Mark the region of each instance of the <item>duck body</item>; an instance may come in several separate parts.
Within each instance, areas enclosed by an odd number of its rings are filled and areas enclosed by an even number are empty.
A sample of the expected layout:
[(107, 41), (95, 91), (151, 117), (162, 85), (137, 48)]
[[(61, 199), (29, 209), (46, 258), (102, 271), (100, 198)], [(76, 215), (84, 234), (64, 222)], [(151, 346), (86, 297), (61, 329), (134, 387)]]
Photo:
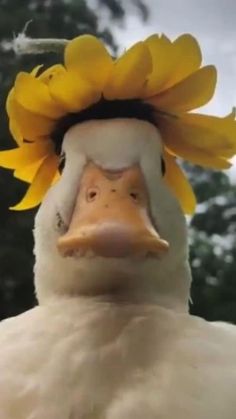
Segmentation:
[(236, 331), (233, 326), (220, 327), (193, 316), (157, 305), (138, 302), (134, 303), (110, 301), (103, 298), (85, 298), (63, 299), (35, 308), (17, 317), (3, 321), (0, 328), (0, 345), (1, 349), (0, 366), (0, 419), (7, 419), (102, 419), (127, 419), (131, 417), (155, 419), (168, 419), (172, 417), (179, 419), (223, 419), (234, 419), (236, 410), (235, 389), (236, 382), (235, 357)]
[(3, 321), (0, 326), (0, 419), (218, 419), (235, 419), (236, 405), (235, 391), (236, 383), (236, 329), (232, 326), (220, 327), (188, 314), (188, 303), (191, 275), (188, 260), (187, 232), (185, 218), (175, 197), (166, 185), (161, 168), (162, 140), (155, 126), (148, 122), (129, 118), (85, 122), (71, 127), (65, 135), (62, 146), (65, 157), (65, 166), (60, 179), (49, 191), (38, 212), (35, 225), (35, 285), (39, 306), (15, 318)]

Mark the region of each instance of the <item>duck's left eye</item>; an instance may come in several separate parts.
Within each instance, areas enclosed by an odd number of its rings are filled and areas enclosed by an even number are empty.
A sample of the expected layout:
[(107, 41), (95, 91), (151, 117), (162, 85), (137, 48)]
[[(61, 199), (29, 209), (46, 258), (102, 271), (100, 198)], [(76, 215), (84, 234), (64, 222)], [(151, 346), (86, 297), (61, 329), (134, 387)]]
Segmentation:
[(166, 167), (165, 162), (162, 156), (161, 161), (161, 170), (163, 177), (165, 175), (166, 171)]
[(60, 174), (62, 173), (65, 166), (65, 162), (66, 158), (65, 156), (65, 152), (62, 152), (60, 156), (59, 167), (58, 165), (58, 170)]

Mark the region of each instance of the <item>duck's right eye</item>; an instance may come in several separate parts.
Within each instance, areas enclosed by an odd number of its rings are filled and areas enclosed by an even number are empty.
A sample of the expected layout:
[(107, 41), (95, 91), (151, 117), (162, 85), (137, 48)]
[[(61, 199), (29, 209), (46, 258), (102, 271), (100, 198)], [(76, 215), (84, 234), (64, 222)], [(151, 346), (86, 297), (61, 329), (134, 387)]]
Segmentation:
[(65, 161), (66, 159), (65, 152), (62, 152), (60, 156), (59, 164), (58, 169), (58, 170), (60, 174), (62, 173), (65, 166)]

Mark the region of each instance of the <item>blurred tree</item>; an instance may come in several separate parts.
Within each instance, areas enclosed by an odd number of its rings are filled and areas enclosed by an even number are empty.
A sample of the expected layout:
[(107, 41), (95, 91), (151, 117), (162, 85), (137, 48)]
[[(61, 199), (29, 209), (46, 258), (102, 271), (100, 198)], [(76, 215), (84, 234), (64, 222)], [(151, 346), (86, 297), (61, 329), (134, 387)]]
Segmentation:
[[(30, 56), (16, 57), (12, 50), (6, 50), (14, 34), (21, 32), (27, 22), (33, 20), (27, 31), (31, 37), (43, 37), (72, 38), (83, 33), (89, 33), (97, 35), (105, 41), (115, 53), (116, 45), (111, 32), (107, 26), (101, 28), (95, 7), (89, 7), (90, 2), (83, 0), (0, 0), (0, 50), (1, 54), (0, 67), (0, 104), (1, 126), (0, 149), (13, 148), (14, 142), (9, 135), (7, 118), (5, 110), (5, 102), (7, 94), (19, 70), (31, 70), (35, 65), (43, 63), (48, 66), (55, 61), (55, 56), (48, 54), (37, 56)], [(0, 213), (0, 319), (17, 314), (35, 305), (32, 276), (34, 262), (32, 253), (33, 245), (32, 230), (35, 211), (17, 212), (9, 211), (9, 207), (18, 201), (25, 191), (25, 185), (13, 178), (10, 172), (0, 168), (0, 194), (1, 198)], [(110, 11), (111, 19), (121, 21), (125, 15), (125, 2), (123, 7), (119, 0), (97, 0), (97, 7)], [(147, 16), (147, 11), (141, 1), (133, 0), (134, 6), (141, 11), (144, 20)], [(59, 55), (58, 60), (62, 59)]]
[(189, 310), (194, 314), (199, 315), (209, 320), (221, 320), (236, 323), (236, 186), (231, 184), (229, 178), (223, 173), (206, 170), (196, 167), (188, 170), (198, 198), (199, 205), (198, 210), (191, 223), (190, 238), (190, 257), (193, 277), (192, 290), (192, 303)]

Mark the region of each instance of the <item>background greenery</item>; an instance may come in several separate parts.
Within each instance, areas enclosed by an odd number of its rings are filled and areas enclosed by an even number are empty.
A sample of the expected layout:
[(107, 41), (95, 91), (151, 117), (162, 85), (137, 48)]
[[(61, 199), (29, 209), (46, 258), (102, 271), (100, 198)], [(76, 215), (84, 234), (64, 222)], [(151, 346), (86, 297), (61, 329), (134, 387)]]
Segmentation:
[[(222, 173), (204, 171), (197, 167), (186, 166), (197, 194), (200, 203), (198, 211), (190, 225), (190, 256), (193, 275), (191, 312), (211, 320), (224, 320), (236, 323), (236, 248), (235, 244), (236, 222), (236, 187), (230, 184), (228, 177)], [(27, 21), (33, 19), (28, 32), (33, 37), (54, 37), (71, 38), (81, 33), (91, 33), (100, 36), (111, 48), (115, 54), (117, 45), (112, 35), (112, 26), (118, 22), (124, 22), (126, 11), (119, 0), (97, 0), (97, 9), (91, 9), (85, 0), (0, 0), (0, 93), (1, 125), (0, 145), (1, 149), (11, 148), (14, 144), (8, 132), (5, 105), (6, 96), (17, 72), (21, 69), (30, 69), (36, 64), (49, 64), (55, 60), (53, 55), (16, 57), (13, 52), (4, 49), (12, 38), (13, 34), (21, 31)], [(33, 286), (33, 259), (32, 250), (33, 246), (32, 231), (35, 211), (17, 212), (8, 211), (9, 206), (17, 202), (24, 192), (25, 186), (12, 177), (9, 171), (0, 168), (0, 319), (15, 315), (35, 305)], [(148, 20), (148, 10), (145, 4), (145, 0), (132, 0), (133, 6), (140, 14), (140, 20)], [(102, 9), (109, 14), (109, 27), (101, 27), (98, 16)]]

